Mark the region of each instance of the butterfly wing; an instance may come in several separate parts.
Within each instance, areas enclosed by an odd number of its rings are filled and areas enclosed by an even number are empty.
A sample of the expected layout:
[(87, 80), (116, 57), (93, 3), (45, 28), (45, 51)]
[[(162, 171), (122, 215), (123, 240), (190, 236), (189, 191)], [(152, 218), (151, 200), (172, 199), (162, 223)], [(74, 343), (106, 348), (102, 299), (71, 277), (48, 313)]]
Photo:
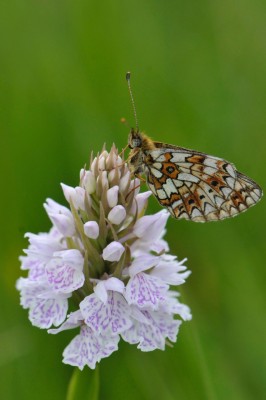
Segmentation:
[(262, 195), (262, 190), (254, 181), (239, 172), (235, 169), (234, 165), (222, 159), (192, 150), (165, 144), (154, 141), (155, 149), (146, 151), (144, 163), (147, 176), (147, 183), (155, 196), (161, 205), (166, 207), (174, 217), (179, 219), (183, 218), (197, 222), (202, 222), (218, 220), (234, 216), (254, 205), (259, 201)]

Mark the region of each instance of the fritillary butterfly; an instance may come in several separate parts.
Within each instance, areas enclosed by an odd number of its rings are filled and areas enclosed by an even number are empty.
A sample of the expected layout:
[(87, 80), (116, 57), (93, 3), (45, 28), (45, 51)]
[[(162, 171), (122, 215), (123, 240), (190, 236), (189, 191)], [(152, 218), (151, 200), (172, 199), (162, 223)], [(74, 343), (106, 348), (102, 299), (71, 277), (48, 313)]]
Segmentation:
[(129, 157), (129, 165), (135, 176), (145, 173), (147, 178), (147, 184), (161, 205), (167, 208), (174, 218), (190, 220), (197, 222), (213, 221), (235, 216), (256, 204), (262, 198), (262, 191), (258, 184), (248, 177), (237, 171), (234, 165), (220, 158), (215, 157), (196, 151), (176, 146), (154, 141), (144, 134), (139, 132), (134, 103), (130, 86), (130, 76), (128, 72), (127, 77), (129, 89), (133, 105), (137, 128), (130, 131), (128, 145), (131, 150)]

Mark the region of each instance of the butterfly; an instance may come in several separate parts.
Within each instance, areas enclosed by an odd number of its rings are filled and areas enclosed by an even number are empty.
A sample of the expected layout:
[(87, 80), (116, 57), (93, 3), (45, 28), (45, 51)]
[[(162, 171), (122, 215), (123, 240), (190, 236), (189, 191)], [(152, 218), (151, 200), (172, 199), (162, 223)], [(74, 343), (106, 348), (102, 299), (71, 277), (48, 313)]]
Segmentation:
[(237, 171), (233, 164), (223, 159), (192, 150), (159, 142), (155, 142), (145, 135), (132, 128), (129, 135), (128, 145), (131, 150), (129, 157), (129, 165), (135, 176), (145, 173), (147, 178), (147, 184), (161, 205), (167, 208), (173, 217), (178, 219), (182, 218), (196, 222), (202, 222), (220, 220), (237, 215), (257, 203), (262, 196), (262, 191), (258, 184), (248, 177)]
[(134, 101), (130, 85), (130, 73), (127, 73), (126, 77), (133, 106), (137, 128), (130, 131), (128, 141), (128, 146), (131, 150), (128, 160), (130, 168), (135, 177), (145, 173), (147, 183), (152, 192), (161, 205), (167, 208), (174, 218), (190, 220), (197, 222), (203, 222), (219, 220), (235, 216), (256, 204), (262, 198), (262, 191), (259, 185), (247, 176), (237, 171), (234, 165), (226, 160), (196, 151), (172, 145), (154, 141), (146, 135), (139, 132)]

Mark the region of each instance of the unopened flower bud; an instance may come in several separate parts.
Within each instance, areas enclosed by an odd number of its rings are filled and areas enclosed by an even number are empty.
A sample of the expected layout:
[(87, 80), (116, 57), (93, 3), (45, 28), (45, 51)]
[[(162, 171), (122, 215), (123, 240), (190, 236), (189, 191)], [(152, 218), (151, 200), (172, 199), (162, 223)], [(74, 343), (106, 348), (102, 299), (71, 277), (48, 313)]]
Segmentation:
[(99, 225), (94, 221), (89, 221), (84, 224), (84, 232), (86, 235), (88, 237), (92, 239), (97, 239), (99, 235)]
[(85, 208), (84, 202), (85, 200), (85, 192), (83, 188), (82, 187), (78, 187), (74, 188), (69, 186), (62, 183), (61, 182), (61, 186), (63, 190), (64, 194), (65, 197), (68, 202), (72, 201), (75, 208), (84, 210)]
[(120, 243), (116, 241), (114, 241), (112, 242), (104, 248), (102, 256), (104, 260), (113, 262), (114, 261), (119, 261), (121, 257), (125, 250), (124, 246)]
[(119, 188), (117, 185), (112, 187), (107, 191), (107, 199), (109, 207), (112, 208), (117, 205), (118, 200), (118, 196)]
[(125, 208), (121, 205), (117, 205), (110, 211), (108, 215), (108, 219), (112, 224), (117, 225), (121, 224), (125, 218), (126, 216), (126, 212)]
[(96, 186), (96, 182), (95, 177), (91, 171), (85, 171), (83, 177), (81, 177), (82, 181), (82, 183), (87, 193), (87, 194), (91, 194), (95, 192)]

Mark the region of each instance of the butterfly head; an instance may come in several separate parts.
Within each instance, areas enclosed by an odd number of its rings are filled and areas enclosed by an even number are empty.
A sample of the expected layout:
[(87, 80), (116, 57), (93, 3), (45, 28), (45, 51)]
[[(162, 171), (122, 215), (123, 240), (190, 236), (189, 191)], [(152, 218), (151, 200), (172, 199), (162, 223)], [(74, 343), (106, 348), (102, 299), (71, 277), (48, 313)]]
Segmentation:
[(139, 131), (132, 128), (129, 134), (128, 141), (128, 145), (130, 149), (141, 148), (143, 140), (142, 135)]

